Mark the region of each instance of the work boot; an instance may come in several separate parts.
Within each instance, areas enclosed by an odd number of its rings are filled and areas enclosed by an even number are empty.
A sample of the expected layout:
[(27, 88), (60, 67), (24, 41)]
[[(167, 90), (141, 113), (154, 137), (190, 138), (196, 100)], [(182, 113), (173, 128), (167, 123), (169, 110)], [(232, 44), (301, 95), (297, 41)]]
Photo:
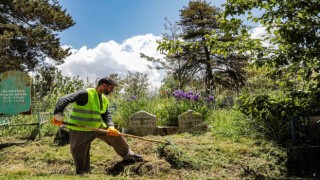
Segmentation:
[(123, 159), (123, 162), (142, 162), (143, 161), (143, 157), (142, 156), (138, 154), (135, 154), (131, 155), (130, 154), (126, 155)]

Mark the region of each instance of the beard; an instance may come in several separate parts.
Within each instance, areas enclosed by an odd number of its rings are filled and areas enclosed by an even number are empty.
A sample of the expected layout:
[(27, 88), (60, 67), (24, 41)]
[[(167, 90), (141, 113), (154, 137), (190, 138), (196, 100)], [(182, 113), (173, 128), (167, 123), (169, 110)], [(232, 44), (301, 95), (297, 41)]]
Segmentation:
[(106, 96), (107, 95), (109, 94), (108, 90), (104, 90), (103, 92)]

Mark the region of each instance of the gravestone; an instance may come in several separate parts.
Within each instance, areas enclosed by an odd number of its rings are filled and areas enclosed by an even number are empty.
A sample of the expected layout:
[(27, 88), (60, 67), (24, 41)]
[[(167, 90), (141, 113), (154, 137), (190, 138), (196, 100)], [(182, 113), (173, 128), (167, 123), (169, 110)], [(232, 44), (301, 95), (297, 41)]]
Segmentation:
[(8, 115), (27, 114), (31, 114), (31, 80), (29, 76), (25, 73), (20, 71), (16, 71), (12, 70), (14, 71), (7, 71), (3, 73), (0, 74), (0, 115)]
[(133, 134), (142, 136), (145, 135), (153, 135), (157, 134), (157, 128), (156, 123), (157, 119), (156, 116), (151, 114), (144, 111), (140, 111), (134, 114), (129, 117), (129, 131)]
[(207, 126), (203, 125), (203, 115), (200, 113), (196, 112), (192, 110), (189, 110), (185, 112), (178, 116), (179, 131), (182, 132), (200, 131), (202, 131), (206, 129), (206, 127)]

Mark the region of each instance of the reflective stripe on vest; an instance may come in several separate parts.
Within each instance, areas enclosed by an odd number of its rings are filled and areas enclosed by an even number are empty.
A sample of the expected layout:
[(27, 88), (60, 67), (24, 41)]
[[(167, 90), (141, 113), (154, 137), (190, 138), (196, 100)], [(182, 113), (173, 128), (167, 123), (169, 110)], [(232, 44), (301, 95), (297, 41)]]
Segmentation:
[[(88, 96), (88, 102), (85, 106), (80, 106), (75, 103), (73, 103), (73, 108), (70, 116), (68, 122), (76, 124), (98, 128), (104, 123), (101, 117), (101, 114), (105, 113), (107, 109), (109, 103), (107, 98), (103, 95), (101, 95), (102, 100), (102, 104), (100, 108), (100, 102), (97, 91), (93, 88), (89, 88), (88, 90), (87, 88)], [(69, 128), (74, 130), (85, 131), (92, 131), (87, 129), (78, 127), (70, 126), (66, 126)]]

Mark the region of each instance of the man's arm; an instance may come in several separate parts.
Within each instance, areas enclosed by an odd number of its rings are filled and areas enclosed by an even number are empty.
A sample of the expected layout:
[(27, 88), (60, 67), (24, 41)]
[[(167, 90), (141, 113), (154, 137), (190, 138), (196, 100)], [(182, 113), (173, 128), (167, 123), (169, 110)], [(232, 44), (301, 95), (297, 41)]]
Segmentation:
[(64, 96), (60, 98), (56, 104), (54, 111), (54, 115), (59, 113), (62, 114), (65, 108), (68, 104), (76, 102), (79, 105), (84, 105), (88, 103), (88, 92), (85, 90), (80, 90), (75, 92)]
[(111, 114), (109, 110), (109, 108), (107, 108), (106, 112), (103, 114), (101, 116), (103, 120), (106, 124), (108, 127), (113, 126), (114, 126), (113, 120), (112, 119)]

